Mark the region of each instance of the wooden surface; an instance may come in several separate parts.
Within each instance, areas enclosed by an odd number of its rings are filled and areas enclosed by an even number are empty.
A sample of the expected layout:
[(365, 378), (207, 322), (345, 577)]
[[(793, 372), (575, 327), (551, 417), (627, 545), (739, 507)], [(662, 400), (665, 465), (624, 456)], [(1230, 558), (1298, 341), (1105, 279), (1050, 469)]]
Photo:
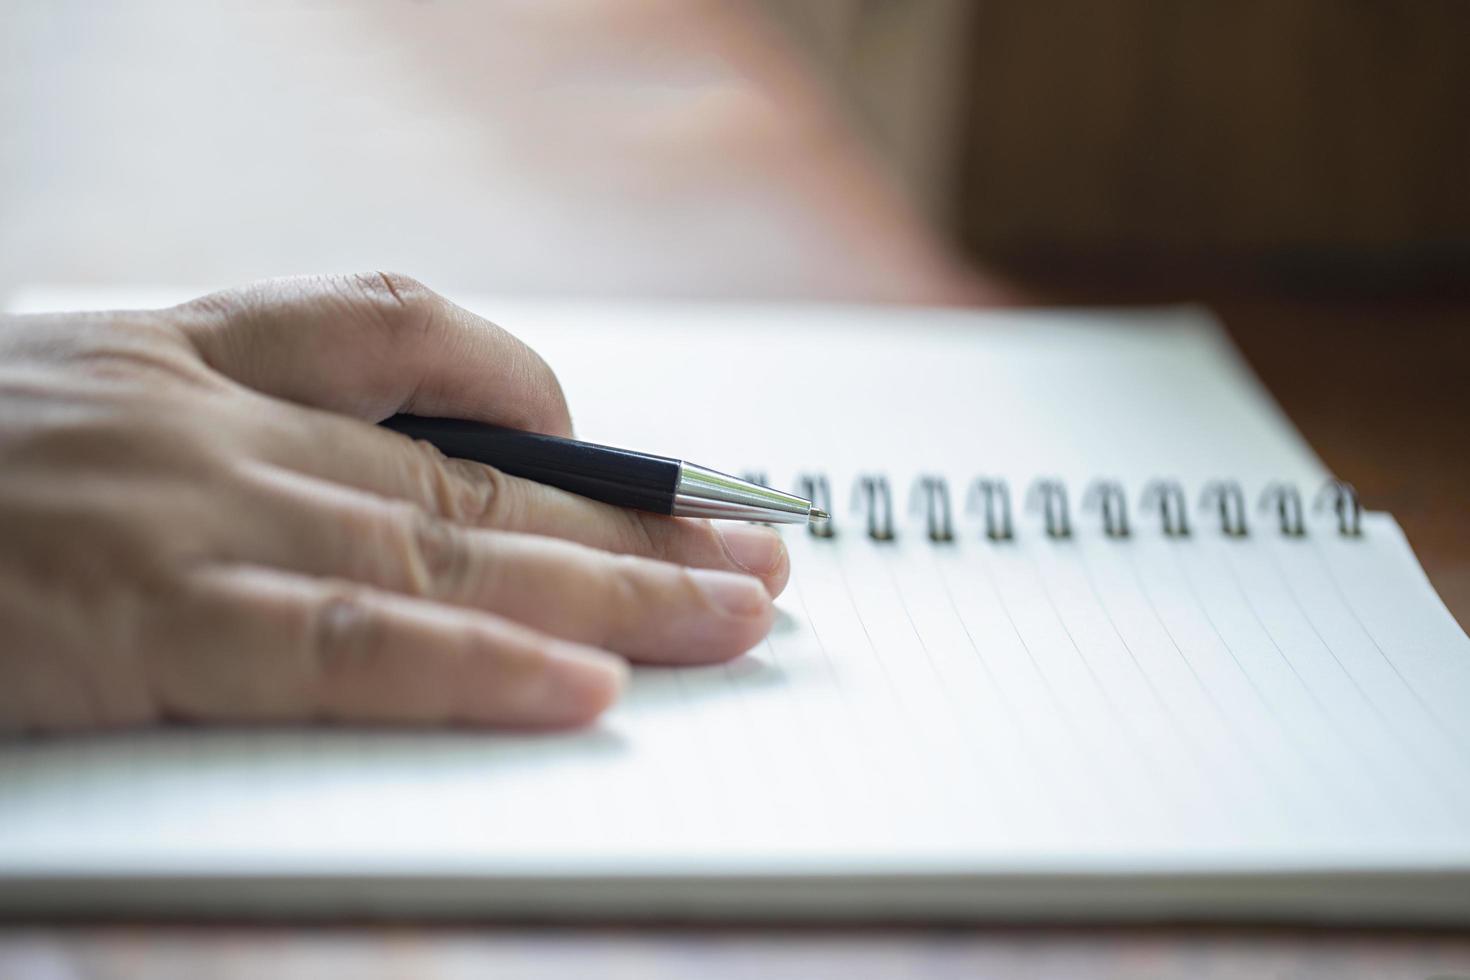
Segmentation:
[[(0, 293), (27, 283), (225, 283), (290, 272), (396, 267), (446, 290), (731, 297), (812, 297), (939, 304), (1176, 299), (1185, 287), (1145, 275), (1128, 284), (1041, 277), (1020, 281), (962, 268), (911, 213), (749, 8), (720, 0), (568, 0), (558, 3), (300, 5), (94, 4), (33, 0), (0, 10)], [(587, 929), (229, 926), (40, 924), (0, 929), (0, 977), (481, 977), (499, 972), (578, 976), (705, 976), (1470, 977), (1470, 936), (1251, 929)], [(1276, 395), (1334, 470), (1361, 487), (1368, 505), (1395, 510), (1460, 621), (1470, 621), (1467, 309), (1465, 301), (1311, 302), (1233, 284), (1205, 283), (1186, 294), (1215, 303)]]
[(1183, 5), (1124, 0), (1101, 4), (992, 0), (972, 6), (969, 119), (974, 124), (964, 222), (973, 241), (991, 256), (1061, 246), (1096, 257), (1122, 246), (1143, 252), (1267, 253), (1284, 262), (1315, 255), (1377, 268), (1414, 260), (1470, 261), (1470, 198), (1463, 186), (1470, 159), (1466, 93), (1470, 83), (1470, 6), (1455, 0), (1357, 4), (1326, 0), (1197, 0)]

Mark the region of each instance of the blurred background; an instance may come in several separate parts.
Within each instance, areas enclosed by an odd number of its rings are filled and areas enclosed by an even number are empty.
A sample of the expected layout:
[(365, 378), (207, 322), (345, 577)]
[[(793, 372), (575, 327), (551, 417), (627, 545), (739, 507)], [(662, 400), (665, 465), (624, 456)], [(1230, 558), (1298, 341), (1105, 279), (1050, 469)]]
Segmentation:
[(979, 273), (1116, 274), (1242, 275), (1361, 289), (1451, 281), (1470, 264), (1470, 6), (1458, 0), (1233, 0), (1028, 3), (1024, 0), (496, 0), (484, 2), (110, 2), (11, 0), (0, 17), (0, 285), (63, 280), (223, 282), (290, 271), (395, 266), (451, 287), (564, 292), (835, 296), (897, 300), (991, 298)]
[(1026, 0), (302, 0), (12, 0), (0, 6), (0, 296), (35, 284), (218, 286), (276, 274), (387, 269), (410, 273), (443, 292), (825, 300), (921, 304), (1084, 304), (1204, 300), (1219, 312), (1259, 373), (1330, 467), (1359, 486), (1368, 505), (1396, 512), (1452, 610), (1470, 616), (1470, 465), (1463, 438), (1470, 424), (1470, 5), (1460, 0), (1133, 0), (1033, 2)]
[(1470, 4), (1433, 0), (1399, 3), (1338, 0), (1238, 0), (1027, 3), (1023, 0), (766, 0), (764, 6), (791, 34), (933, 225), (983, 258), (1019, 263), (1147, 259), (1252, 266), (1288, 277), (1370, 276), (1381, 285), (1464, 270), (1470, 248)]
[(285, 273), (388, 267), (411, 273), (442, 289), (543, 293), (810, 296), (903, 299), (928, 295), (943, 250), (829, 105), (829, 94), (764, 12), (738, 0), (497, 0), (473, 3), (366, 0), (361, 3), (15, 0), (0, 6), (0, 289), (28, 282), (162, 282), (210, 285)]

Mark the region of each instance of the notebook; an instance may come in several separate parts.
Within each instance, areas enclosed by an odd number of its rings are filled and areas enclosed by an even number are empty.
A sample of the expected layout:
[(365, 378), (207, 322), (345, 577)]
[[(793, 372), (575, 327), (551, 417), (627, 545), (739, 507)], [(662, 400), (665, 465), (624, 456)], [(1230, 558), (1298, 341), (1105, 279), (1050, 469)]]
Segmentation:
[[(785, 528), (794, 571), (769, 640), (726, 666), (637, 670), (626, 698), (593, 728), (560, 736), (346, 730), (173, 731), (0, 743), (0, 911), (21, 912), (761, 919), (1225, 919), (1440, 923), (1470, 920), (1470, 642), (1435, 595), (1390, 515), (1359, 511), (1273, 404), (1208, 314), (1196, 309), (991, 313), (826, 307), (576, 305), (473, 298), (466, 303), (525, 336), (560, 373), (582, 437), (686, 458), (812, 492), (834, 515), (832, 536)], [(132, 305), (166, 298), (37, 292), (16, 300), (24, 308)]]

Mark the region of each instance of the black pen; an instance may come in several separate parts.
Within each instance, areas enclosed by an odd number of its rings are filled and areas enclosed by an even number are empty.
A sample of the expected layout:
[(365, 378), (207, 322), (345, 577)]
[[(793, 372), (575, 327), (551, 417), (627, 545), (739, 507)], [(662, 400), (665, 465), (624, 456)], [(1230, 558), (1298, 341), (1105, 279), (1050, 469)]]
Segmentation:
[(469, 421), (399, 414), (380, 423), (389, 429), (432, 444), (446, 455), (488, 464), (503, 472), (614, 505), (667, 515), (773, 523), (805, 523), (829, 518), (827, 513), (814, 507), (809, 500), (676, 459)]

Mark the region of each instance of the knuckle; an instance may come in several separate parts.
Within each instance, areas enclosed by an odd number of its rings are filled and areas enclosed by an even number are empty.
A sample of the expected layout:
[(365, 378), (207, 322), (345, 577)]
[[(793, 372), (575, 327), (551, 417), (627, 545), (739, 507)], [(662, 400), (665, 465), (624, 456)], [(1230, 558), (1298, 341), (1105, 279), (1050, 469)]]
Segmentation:
[(500, 527), (507, 516), (504, 511), (510, 500), (509, 483), (506, 475), (493, 467), (463, 459), (450, 459), (430, 443), (423, 442), (419, 457), (424, 468), (423, 478), (434, 512), (451, 521), (473, 527)]
[(350, 276), (350, 291), (356, 299), (367, 304), (373, 311), (381, 324), (388, 333), (407, 342), (419, 341), (432, 330), (435, 323), (439, 302), (438, 296), (417, 280), (401, 274), (388, 272), (376, 272)]
[(600, 613), (601, 622), (600, 639), (603, 644), (617, 645), (638, 634), (646, 628), (651, 618), (660, 614), (655, 608), (658, 597), (640, 559), (629, 556), (613, 556), (602, 578)]
[(429, 289), (421, 282), (413, 277), (393, 271), (376, 271), (372, 273), (356, 276), (368, 290), (386, 292), (394, 301), (405, 305), (415, 300), (431, 294)]
[(381, 622), (375, 613), (368, 588), (343, 583), (334, 587), (318, 602), (309, 631), (309, 651), (319, 676), (329, 682), (338, 677), (369, 669), (382, 649)]
[(447, 517), (453, 517), (449, 507), (453, 503), (454, 487), (448, 473), (449, 459), (435, 446), (425, 439), (414, 439), (401, 461), (407, 484), (416, 490), (415, 496), (422, 505), (434, 513)]
[(441, 490), (442, 511), (451, 519), (467, 525), (482, 527), (501, 527), (510, 523), (511, 515), (507, 512), (513, 500), (509, 481), (505, 474), (493, 467), (464, 460), (448, 460), (440, 469), (443, 480)]
[(468, 578), (468, 550), (465, 546), (463, 535), (452, 523), (410, 504), (406, 509), (403, 554), (408, 588), (415, 594), (440, 597), (457, 595), (463, 588)]

